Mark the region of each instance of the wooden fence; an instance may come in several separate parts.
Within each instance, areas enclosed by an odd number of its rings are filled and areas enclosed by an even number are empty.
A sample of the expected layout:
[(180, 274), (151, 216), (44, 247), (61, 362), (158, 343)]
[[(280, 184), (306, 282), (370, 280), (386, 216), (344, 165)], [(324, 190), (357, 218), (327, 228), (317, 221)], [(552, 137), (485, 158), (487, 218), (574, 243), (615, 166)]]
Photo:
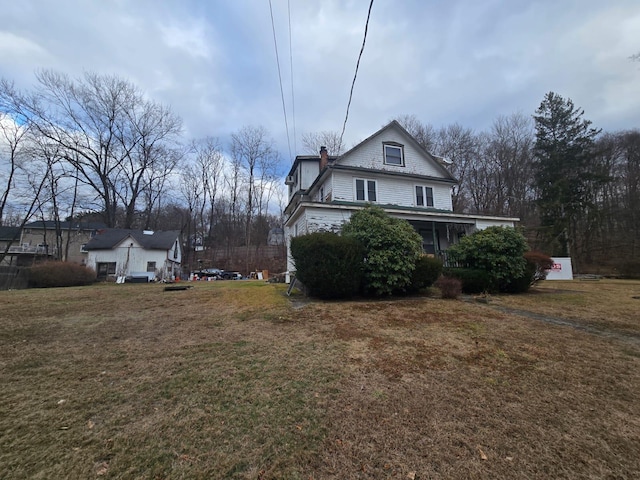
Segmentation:
[(24, 268), (13, 266), (0, 266), (0, 290), (19, 289), (24, 289), (28, 287), (28, 270)]

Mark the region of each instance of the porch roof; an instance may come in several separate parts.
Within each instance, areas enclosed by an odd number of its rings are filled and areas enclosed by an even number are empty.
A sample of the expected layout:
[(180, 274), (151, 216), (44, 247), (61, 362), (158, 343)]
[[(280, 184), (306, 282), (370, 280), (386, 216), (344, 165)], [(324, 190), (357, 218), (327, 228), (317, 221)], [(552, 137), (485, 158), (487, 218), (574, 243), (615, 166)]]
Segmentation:
[[(374, 204), (385, 210), (389, 215), (411, 221), (431, 221), (445, 223), (458, 223), (474, 225), (479, 221), (502, 223), (508, 222), (515, 223), (521, 219), (515, 217), (506, 217), (471, 214), (461, 214), (446, 210), (442, 210), (431, 208), (410, 207), (388, 204)], [(354, 211), (361, 210), (367, 207), (369, 204), (358, 202), (334, 201), (325, 203), (308, 201), (304, 200), (299, 203), (284, 224), (287, 224), (294, 220), (303, 209), (349, 210)]]

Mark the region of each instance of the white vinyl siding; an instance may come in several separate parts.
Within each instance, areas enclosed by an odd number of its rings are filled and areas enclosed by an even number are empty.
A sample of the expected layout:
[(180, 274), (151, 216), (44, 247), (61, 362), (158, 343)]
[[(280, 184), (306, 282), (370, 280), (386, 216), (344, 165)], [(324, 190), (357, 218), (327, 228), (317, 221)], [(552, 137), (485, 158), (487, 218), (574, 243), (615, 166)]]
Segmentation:
[[(416, 183), (415, 179), (379, 175), (371, 179), (376, 181), (376, 203), (383, 205), (396, 205), (410, 207), (416, 206), (415, 189)], [(359, 178), (348, 172), (334, 172), (332, 181), (333, 187), (332, 196), (332, 200), (341, 201), (354, 202), (358, 201), (356, 197), (355, 178)], [(428, 186), (432, 189), (433, 195), (433, 208), (441, 210), (452, 211), (451, 190), (450, 184), (440, 184), (435, 181)]]
[[(442, 177), (443, 172), (436, 161), (426, 157), (423, 151), (416, 148), (411, 144), (406, 142), (407, 138), (392, 128), (371, 138), (370, 140), (353, 151), (346, 156), (341, 158), (339, 162), (340, 165), (380, 169), (433, 177)], [(404, 166), (389, 165), (384, 163), (383, 143), (395, 145), (403, 145), (403, 152)]]

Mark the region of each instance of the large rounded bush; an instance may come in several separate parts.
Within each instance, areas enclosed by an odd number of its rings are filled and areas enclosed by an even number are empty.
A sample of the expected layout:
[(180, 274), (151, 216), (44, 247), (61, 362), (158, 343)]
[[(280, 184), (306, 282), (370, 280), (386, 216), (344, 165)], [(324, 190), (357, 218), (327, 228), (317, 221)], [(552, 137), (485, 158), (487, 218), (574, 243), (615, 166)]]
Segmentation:
[(363, 265), (363, 247), (357, 239), (349, 237), (342, 237), (334, 233), (324, 232), (318, 232), (291, 238), (291, 253), (294, 260), (296, 271), (296, 276), (305, 286), (311, 296), (328, 299), (335, 298), (349, 298), (358, 292), (361, 284)]
[(523, 254), (529, 249), (524, 236), (516, 229), (509, 227), (492, 226), (462, 238), (459, 243), (451, 247), (448, 251), (449, 259), (468, 268), (486, 271), (490, 279), (490, 290), (499, 291), (512, 280), (525, 275), (526, 262)]
[(528, 291), (530, 287), (536, 283), (545, 279), (549, 270), (553, 267), (553, 259), (545, 254), (535, 251), (525, 252), (524, 257), (526, 264), (524, 275), (510, 279), (503, 283), (501, 290), (507, 293), (524, 293)]
[(394, 293), (406, 291), (410, 288), (413, 273), (417, 260), (422, 254), (422, 238), (407, 221), (391, 217), (381, 208), (376, 206), (370, 206), (353, 214), (348, 222), (343, 226), (342, 234), (347, 237), (355, 238), (363, 245), (365, 255), (363, 285), (364, 293), (377, 296), (390, 295)]

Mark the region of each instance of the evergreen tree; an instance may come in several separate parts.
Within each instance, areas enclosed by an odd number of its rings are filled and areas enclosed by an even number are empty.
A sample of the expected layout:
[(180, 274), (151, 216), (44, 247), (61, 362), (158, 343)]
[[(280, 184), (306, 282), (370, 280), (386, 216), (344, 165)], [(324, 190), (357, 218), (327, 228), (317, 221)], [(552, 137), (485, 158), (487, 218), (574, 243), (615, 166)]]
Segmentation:
[(553, 92), (548, 92), (534, 115), (536, 130), (534, 169), (534, 184), (538, 192), (538, 201), (541, 239), (549, 254), (559, 256), (570, 256), (575, 254), (574, 248), (578, 227), (591, 210), (597, 209), (592, 191), (606, 179), (597, 173), (595, 162), (594, 141), (600, 130), (591, 127), (591, 121), (583, 118), (584, 111), (574, 106), (573, 102)]

